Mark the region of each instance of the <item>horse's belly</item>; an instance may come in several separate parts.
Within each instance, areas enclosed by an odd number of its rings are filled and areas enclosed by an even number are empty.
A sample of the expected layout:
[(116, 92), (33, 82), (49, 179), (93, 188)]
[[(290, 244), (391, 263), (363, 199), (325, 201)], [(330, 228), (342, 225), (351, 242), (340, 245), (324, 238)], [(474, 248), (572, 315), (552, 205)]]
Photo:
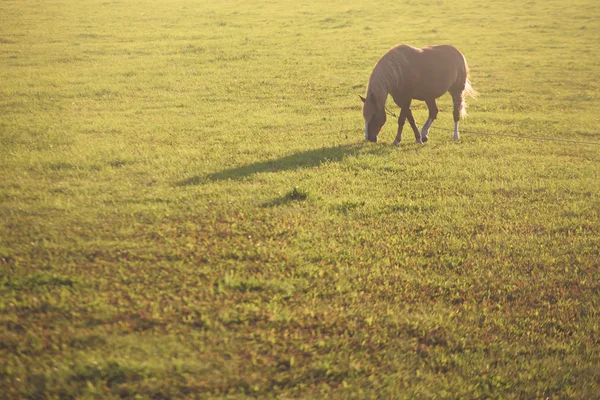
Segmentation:
[(440, 97), (446, 93), (449, 89), (450, 85), (446, 86), (442, 88), (432, 89), (424, 89), (417, 91), (413, 94), (413, 98), (419, 100), (424, 101), (429, 100), (436, 99)]
[(427, 100), (436, 99), (445, 94), (456, 80), (458, 74), (454, 70), (446, 68), (447, 64), (446, 63), (438, 62), (435, 66), (429, 65), (422, 69), (418, 82), (414, 89), (413, 98), (420, 100)]

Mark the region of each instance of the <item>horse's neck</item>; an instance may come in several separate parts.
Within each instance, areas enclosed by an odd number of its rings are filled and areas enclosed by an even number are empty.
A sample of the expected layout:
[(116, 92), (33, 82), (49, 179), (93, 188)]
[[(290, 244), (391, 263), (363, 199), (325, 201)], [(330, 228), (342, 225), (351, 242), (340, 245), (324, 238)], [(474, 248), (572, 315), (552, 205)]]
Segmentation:
[(405, 95), (405, 88), (403, 72), (400, 64), (395, 59), (393, 63), (388, 60), (384, 62), (382, 60), (380, 65), (376, 66), (377, 71), (374, 77), (373, 86), (376, 88), (377, 98), (384, 106), (389, 93), (398, 105), (400, 105)]
[(381, 105), (384, 109), (387, 99), (388, 95), (390, 92), (389, 88), (384, 84), (380, 82), (379, 84), (375, 85), (374, 84), (373, 90), (372, 92), (375, 97), (377, 104)]

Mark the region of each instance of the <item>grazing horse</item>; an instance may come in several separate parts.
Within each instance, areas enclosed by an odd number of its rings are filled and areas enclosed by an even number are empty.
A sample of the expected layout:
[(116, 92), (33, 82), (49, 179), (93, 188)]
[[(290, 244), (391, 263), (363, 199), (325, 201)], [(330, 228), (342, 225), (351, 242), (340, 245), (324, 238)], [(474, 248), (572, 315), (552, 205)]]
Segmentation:
[[(376, 143), (379, 132), (386, 121), (385, 104), (389, 93), (401, 110), (399, 118), (397, 135), (393, 143), (396, 147), (401, 141), (403, 127), (407, 118), (413, 130), (418, 144), (428, 141), (428, 132), (438, 113), (436, 99), (449, 91), (453, 100), (455, 122), (453, 140), (457, 141), (459, 137), (458, 127), (460, 118), (466, 116), (466, 107), (465, 96), (477, 96), (470, 84), (466, 59), (458, 49), (449, 45), (432, 46), (421, 49), (406, 45), (400, 45), (393, 48), (377, 62), (370, 77), (365, 98), (360, 96), (363, 102), (363, 114), (365, 121), (365, 139)], [(429, 111), (428, 119), (420, 133), (416, 124), (410, 108), (413, 99), (425, 101)]]

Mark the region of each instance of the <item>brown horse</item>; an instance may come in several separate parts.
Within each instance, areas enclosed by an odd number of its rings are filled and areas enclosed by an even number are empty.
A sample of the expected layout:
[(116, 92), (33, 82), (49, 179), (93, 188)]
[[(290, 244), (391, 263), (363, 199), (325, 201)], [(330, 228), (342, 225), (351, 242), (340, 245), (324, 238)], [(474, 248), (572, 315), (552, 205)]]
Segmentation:
[[(368, 141), (376, 142), (379, 133), (386, 120), (385, 104), (389, 93), (401, 110), (399, 118), (397, 135), (393, 144), (397, 146), (401, 141), (404, 122), (408, 120), (414, 132), (417, 144), (428, 141), (428, 132), (438, 113), (436, 100), (448, 91), (453, 98), (455, 124), (453, 140), (459, 140), (458, 126), (460, 118), (466, 115), (465, 95), (474, 97), (476, 93), (470, 84), (466, 59), (458, 49), (449, 45), (432, 46), (420, 49), (406, 45), (400, 45), (393, 48), (380, 59), (375, 66), (368, 83), (366, 98), (361, 97), (364, 103), (363, 114), (365, 121), (365, 136)], [(429, 110), (429, 117), (420, 133), (416, 124), (410, 108), (413, 99), (425, 101)]]

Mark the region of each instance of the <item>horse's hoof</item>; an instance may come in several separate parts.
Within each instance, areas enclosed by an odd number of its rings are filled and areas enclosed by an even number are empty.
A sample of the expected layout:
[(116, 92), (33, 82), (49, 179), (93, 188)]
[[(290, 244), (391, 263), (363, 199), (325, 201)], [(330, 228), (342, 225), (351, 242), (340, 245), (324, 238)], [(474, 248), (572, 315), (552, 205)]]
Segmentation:
[(399, 141), (395, 141), (391, 144), (394, 146), (398, 147), (400, 143)]
[(424, 143), (428, 141), (428, 137), (426, 135), (425, 137), (421, 137), (421, 141)]
[(416, 140), (416, 144), (423, 144), (423, 141), (419, 139), (420, 140)]

